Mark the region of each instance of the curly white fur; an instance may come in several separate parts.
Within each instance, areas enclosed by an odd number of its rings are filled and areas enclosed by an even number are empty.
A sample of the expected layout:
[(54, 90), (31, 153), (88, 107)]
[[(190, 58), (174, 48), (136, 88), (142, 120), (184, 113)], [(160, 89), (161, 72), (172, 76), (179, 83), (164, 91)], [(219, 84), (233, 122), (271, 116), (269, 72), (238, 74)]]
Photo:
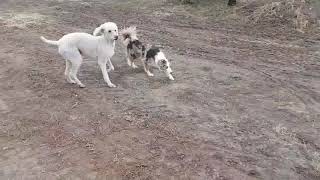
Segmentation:
[[(48, 40), (41, 36), (41, 40), (46, 43), (53, 45), (58, 46), (59, 50), (59, 54), (66, 60), (66, 64), (65, 75), (68, 82), (73, 84), (76, 83), (81, 87), (85, 87), (77, 77), (77, 73), (81, 65), (83, 59), (82, 56), (83, 55), (98, 59), (98, 63), (100, 67), (105, 81), (109, 87), (116, 87), (110, 80), (108, 72), (114, 69), (110, 59), (114, 54), (115, 42), (118, 38), (118, 28), (116, 24), (112, 22), (106, 22), (94, 30), (94, 35), (102, 35), (100, 36), (94, 36), (90, 34), (86, 33), (71, 33), (64, 36), (57, 41)], [(109, 64), (109, 68), (107, 71), (106, 67), (107, 61)]]

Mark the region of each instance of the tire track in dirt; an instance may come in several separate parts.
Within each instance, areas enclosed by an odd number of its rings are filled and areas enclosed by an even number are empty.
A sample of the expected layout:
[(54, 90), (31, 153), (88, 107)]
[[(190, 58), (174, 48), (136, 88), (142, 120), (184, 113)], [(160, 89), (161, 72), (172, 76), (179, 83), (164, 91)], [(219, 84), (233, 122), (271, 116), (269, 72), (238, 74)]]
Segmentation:
[[(120, 14), (115, 2), (93, 1), (86, 5), (73, 1), (39, 1), (29, 0), (24, 2), (16, 1), (18, 8), (24, 7), (49, 17), (51, 21), (38, 26), (31, 26), (24, 29), (5, 28), (2, 38), (8, 44), (1, 44), (8, 52), (14, 48), (19, 51), (11, 51), (12, 68), (9, 77), (4, 77), (5, 84), (0, 85), (2, 91), (7, 98), (3, 98), (11, 113), (6, 115), (1, 127), (1, 138), (8, 152), (3, 158), (7, 160), (0, 166), (12, 170), (5, 176), (14, 178), (21, 175), (32, 177), (51, 177), (54, 173), (60, 178), (125, 178), (130, 179), (139, 178), (162, 179), (172, 178), (209, 179), (238, 179), (285, 178), (298, 179), (304, 177), (311, 179), (317, 179), (315, 172), (309, 164), (311, 155), (316, 149), (314, 139), (305, 141), (309, 150), (305, 157), (300, 157), (302, 142), (285, 135), (281, 137), (272, 129), (281, 123), (290, 128), (299, 128), (293, 123), (305, 120), (297, 114), (278, 109), (276, 105), (278, 88), (297, 96), (301, 102), (310, 109), (304, 113), (309, 116), (317, 112), (317, 92), (299, 86), (301, 76), (294, 76), (298, 82), (286, 78), (293, 74), (300, 66), (290, 64), (289, 57), (284, 57), (295, 51), (286, 43), (292, 40), (282, 42), (257, 37), (252, 39), (240, 28), (232, 28), (219, 24), (204, 26), (205, 23), (187, 19), (182, 15), (175, 17), (170, 16), (154, 18), (145, 8), (135, 12), (124, 7), (126, 14)], [(86, 60), (79, 76), (88, 85), (87, 89), (79, 89), (67, 85), (63, 78), (63, 61), (56, 53), (56, 49), (44, 46), (38, 39), (39, 33), (55, 38), (65, 33), (78, 30), (91, 32), (97, 24), (103, 22), (106, 18), (118, 22), (138, 24), (144, 41), (163, 45), (169, 57), (173, 57), (177, 81), (173, 83), (166, 81), (160, 73), (156, 73), (156, 78), (148, 79), (141, 70), (132, 70), (127, 67), (120, 45), (113, 60), (117, 70), (111, 73), (111, 77), (118, 86), (117, 90), (106, 88), (93, 60)], [(13, 64), (20, 64), (18, 54), (28, 63), (20, 69)], [(278, 74), (281, 69), (281, 64), (290, 67), (287, 73)], [(299, 55), (306, 55), (303, 45), (297, 45)], [(11, 156), (16, 150), (18, 154), (26, 154), (19, 160)], [(3, 63), (4, 71), (0, 67), (0, 72), (6, 72), (11, 65)], [(27, 141), (26, 149), (21, 148), (20, 141)], [(22, 162), (24, 168), (16, 168), (15, 162)], [(9, 141), (6, 136), (8, 132), (15, 141)], [(281, 101), (286, 101), (294, 99), (291, 95)], [(8, 8), (16, 8), (14, 4), (7, 3)], [(305, 82), (305, 87), (311, 87), (310, 82)], [(304, 91), (310, 95), (306, 101)], [(287, 143), (292, 143), (291, 149), (287, 148)], [(289, 154), (291, 159), (286, 159), (284, 154)], [(20, 74), (21, 84), (16, 74)], [(212, 39), (205, 38), (214, 34)], [(37, 10), (32, 6), (37, 4)], [(315, 133), (310, 137), (317, 137)], [(317, 130), (315, 125), (312, 130)], [(24, 47), (26, 51), (20, 51)]]

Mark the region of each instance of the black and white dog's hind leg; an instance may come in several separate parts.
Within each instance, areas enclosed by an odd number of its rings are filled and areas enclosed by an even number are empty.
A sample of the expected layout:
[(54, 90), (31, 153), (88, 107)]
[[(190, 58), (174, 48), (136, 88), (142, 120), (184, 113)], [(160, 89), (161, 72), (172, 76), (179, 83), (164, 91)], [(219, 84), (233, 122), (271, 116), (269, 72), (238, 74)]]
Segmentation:
[(145, 58), (147, 59), (143, 59), (143, 57), (141, 60), (144, 67), (144, 71), (148, 74), (147, 75), (151, 77), (155, 75), (154, 74), (150, 72), (150, 68), (148, 63), (149, 63), (151, 59)]

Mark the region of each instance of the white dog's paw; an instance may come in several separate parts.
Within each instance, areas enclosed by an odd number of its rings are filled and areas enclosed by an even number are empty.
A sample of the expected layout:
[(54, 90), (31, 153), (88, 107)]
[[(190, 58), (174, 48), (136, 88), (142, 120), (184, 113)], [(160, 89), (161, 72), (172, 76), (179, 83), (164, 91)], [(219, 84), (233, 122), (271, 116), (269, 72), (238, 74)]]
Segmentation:
[(80, 89), (81, 88), (85, 88), (86, 86), (83, 84), (79, 84)]
[(71, 84), (76, 84), (76, 82), (70, 79), (67, 79), (67, 82)]
[(71, 84), (76, 84), (76, 82), (70, 78), (69, 79), (67, 76), (66, 81)]
[(151, 77), (155, 76), (154, 75), (153, 73), (148, 72), (147, 75)]
[(115, 88), (117, 86), (112, 83), (110, 83), (107, 85), (111, 88)]
[(173, 81), (174, 79), (172, 75), (171, 76), (170, 74), (169, 79)]

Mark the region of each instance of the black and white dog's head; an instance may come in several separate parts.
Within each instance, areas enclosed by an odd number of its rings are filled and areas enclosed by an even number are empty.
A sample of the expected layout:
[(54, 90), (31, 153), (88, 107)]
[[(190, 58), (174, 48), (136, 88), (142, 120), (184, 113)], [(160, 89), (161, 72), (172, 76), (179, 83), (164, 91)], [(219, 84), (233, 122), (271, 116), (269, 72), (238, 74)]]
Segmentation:
[(173, 75), (172, 77), (173, 72), (171, 68), (169, 60), (165, 57), (164, 53), (158, 48), (153, 46), (147, 51), (146, 56), (146, 60), (153, 59), (154, 59), (155, 63), (159, 70), (165, 72), (165, 73), (168, 77), (170, 80), (174, 80)]
[(145, 56), (145, 52), (146, 48), (138, 38), (137, 35), (137, 31), (135, 26), (131, 26), (128, 28), (126, 28), (121, 31), (121, 33), (124, 45), (126, 46), (128, 54), (132, 59), (142, 58)]

